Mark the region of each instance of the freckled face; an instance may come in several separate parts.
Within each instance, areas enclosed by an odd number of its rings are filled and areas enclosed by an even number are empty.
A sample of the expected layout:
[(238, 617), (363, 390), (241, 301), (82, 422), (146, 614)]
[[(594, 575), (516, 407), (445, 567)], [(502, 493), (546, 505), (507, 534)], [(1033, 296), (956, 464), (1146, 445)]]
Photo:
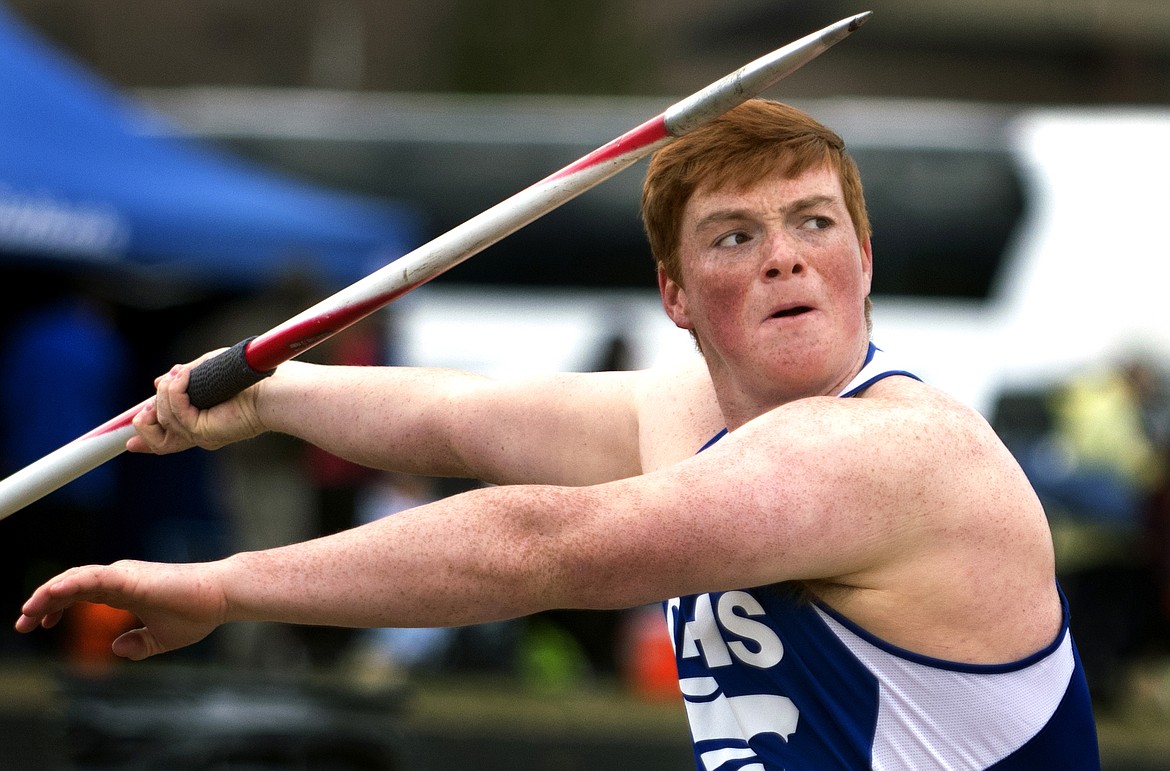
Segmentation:
[(872, 258), (869, 242), (860, 243), (845, 205), (839, 177), (830, 168), (815, 168), (794, 179), (774, 176), (743, 190), (696, 191), (684, 209), (680, 237), (681, 282), (659, 275), (665, 310), (677, 326), (695, 332), (718, 390), (765, 408), (802, 396), (833, 393), (849, 381), (863, 362), (868, 340), (863, 303), (871, 288)]

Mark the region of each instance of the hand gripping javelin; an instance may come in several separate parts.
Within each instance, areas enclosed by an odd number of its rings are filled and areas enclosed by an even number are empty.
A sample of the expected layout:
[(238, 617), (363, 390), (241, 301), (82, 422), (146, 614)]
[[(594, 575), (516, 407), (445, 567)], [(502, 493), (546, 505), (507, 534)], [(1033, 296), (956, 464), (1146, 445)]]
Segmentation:
[[(673, 105), (661, 113), (551, 175), (401, 257), (269, 331), (239, 343), (193, 369), (188, 392), (195, 407), (210, 408), (270, 374), (277, 367), (551, 211), (673, 141), (764, 91), (855, 31), (872, 13), (866, 12), (842, 20), (765, 55)], [(134, 431), (131, 420), (150, 402), (150, 398), (19, 471), (0, 481), (0, 520), (120, 454)]]

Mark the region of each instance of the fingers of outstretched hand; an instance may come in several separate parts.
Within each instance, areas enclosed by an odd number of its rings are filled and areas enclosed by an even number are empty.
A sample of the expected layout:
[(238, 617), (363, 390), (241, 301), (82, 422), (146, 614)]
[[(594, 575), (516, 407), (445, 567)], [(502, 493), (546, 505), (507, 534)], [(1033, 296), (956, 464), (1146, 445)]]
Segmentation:
[(101, 575), (104, 569), (98, 565), (79, 568), (74, 568), (50, 580), (35, 590), (22, 607), (22, 615), (18, 618), (15, 627), (18, 632), (30, 632), (39, 627), (50, 628), (58, 623), (67, 609), (75, 603), (85, 601), (115, 604), (107, 587), (103, 586)]
[(61, 619), (63, 615), (63, 611), (40, 616), (36, 616), (23, 613), (17, 620), (15, 624), (16, 631), (23, 633), (28, 633), (40, 628), (48, 629), (54, 627)]
[(49, 581), (36, 590), (22, 608), (22, 615), (16, 622), (17, 631), (30, 632), (39, 627), (52, 627), (68, 608), (78, 602), (93, 602), (128, 611), (139, 619), (143, 627), (122, 635), (112, 647), (115, 654), (136, 660), (189, 645), (206, 637), (225, 617), (225, 601), (216, 581), (208, 576), (203, 565), (166, 565), (129, 561), (124, 561), (108, 566), (90, 566), (72, 569)]

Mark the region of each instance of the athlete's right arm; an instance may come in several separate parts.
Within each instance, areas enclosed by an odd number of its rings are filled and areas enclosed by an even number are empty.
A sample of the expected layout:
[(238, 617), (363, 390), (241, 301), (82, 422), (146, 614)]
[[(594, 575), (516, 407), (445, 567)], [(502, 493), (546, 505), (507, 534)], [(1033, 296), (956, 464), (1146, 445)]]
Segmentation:
[(405, 367), (346, 367), (287, 362), (270, 377), (226, 403), (202, 412), (191, 405), (185, 393), (191, 365), (177, 367), (159, 379), (155, 403), (135, 418), (136, 437), (127, 444), (131, 451), (169, 453), (197, 446), (213, 449), (269, 430), (297, 436), (332, 453), (367, 466), (429, 475), (473, 478), (496, 483), (539, 483), (585, 485), (629, 476), (642, 472), (638, 405), (644, 401), (646, 374), (637, 372), (552, 374), (505, 381), (453, 370)]

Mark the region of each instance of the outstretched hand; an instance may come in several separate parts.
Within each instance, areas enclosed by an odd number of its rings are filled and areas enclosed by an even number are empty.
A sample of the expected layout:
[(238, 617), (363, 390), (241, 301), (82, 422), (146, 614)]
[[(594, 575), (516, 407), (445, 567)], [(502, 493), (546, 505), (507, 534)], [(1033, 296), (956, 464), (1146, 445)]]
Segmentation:
[(217, 563), (177, 565), (130, 561), (121, 561), (108, 566), (90, 566), (74, 568), (51, 579), (36, 590), (25, 604), (15, 626), (17, 632), (28, 633), (40, 627), (51, 628), (59, 622), (68, 608), (77, 602), (94, 602), (129, 611), (139, 619), (144, 626), (125, 633), (112, 642), (112, 652), (118, 656), (138, 660), (192, 644), (204, 638), (225, 620), (226, 600), (219, 581)]
[(187, 393), (191, 369), (220, 352), (213, 351), (188, 364), (174, 366), (169, 372), (155, 379), (156, 396), (135, 415), (133, 425), (137, 433), (127, 441), (126, 449), (132, 452), (170, 454), (198, 446), (205, 449), (217, 449), (231, 443), (256, 436), (265, 430), (258, 416), (256, 406), (256, 387), (247, 389), (229, 401), (206, 410), (201, 410), (192, 405)]

